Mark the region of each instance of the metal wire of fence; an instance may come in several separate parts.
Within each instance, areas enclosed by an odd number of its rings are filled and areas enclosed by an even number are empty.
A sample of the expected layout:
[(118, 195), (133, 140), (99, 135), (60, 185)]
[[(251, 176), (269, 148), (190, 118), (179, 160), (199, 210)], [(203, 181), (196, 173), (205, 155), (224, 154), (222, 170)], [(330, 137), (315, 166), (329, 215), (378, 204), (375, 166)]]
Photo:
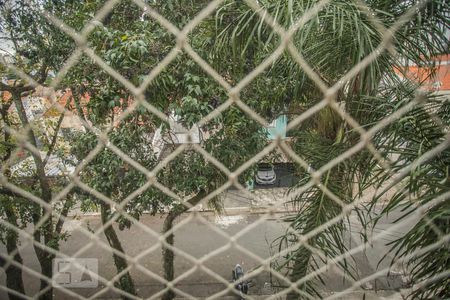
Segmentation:
[[(119, 288), (114, 284), (133, 267), (165, 287), (147, 298), (156, 300), (169, 290), (186, 299), (197, 299), (177, 286), (182, 280), (201, 270), (226, 287), (222, 290), (206, 297), (217, 300), (235, 290), (235, 284), (206, 265), (207, 261), (230, 249), (235, 249), (258, 262), (259, 266), (243, 277), (244, 281), (264, 272), (285, 283), (285, 288), (278, 290), (271, 295), (266, 295), (266, 299), (278, 299), (294, 291), (308, 299), (315, 299), (299, 287), (307, 281), (326, 274), (331, 268), (351, 282), (350, 286), (324, 299), (335, 299), (362, 288), (365, 283), (385, 276), (392, 271), (393, 266), (382, 268), (363, 278), (353, 279), (338, 267), (339, 263), (391, 235), (398, 236), (398, 230), (407, 223), (426, 216), (426, 211), (450, 198), (450, 193), (444, 193), (423, 205), (418, 205), (408, 217), (393, 225), (372, 235), (365, 241), (341, 255), (331, 258), (318, 247), (309, 244), (308, 240), (348, 217), (354, 209), (373, 198), (373, 194), (363, 196), (350, 203), (345, 202), (323, 184), (322, 178), (329, 170), (363, 150), (368, 150), (378, 162), (382, 171), (392, 178), (377, 190), (394, 189), (400, 192), (404, 187), (402, 180), (412, 170), (446, 150), (450, 144), (450, 135), (442, 120), (431, 111), (427, 112), (445, 134), (443, 142), (422, 155), (414, 162), (395, 172), (391, 168), (393, 161), (381, 154), (372, 141), (376, 134), (397, 121), (422, 101), (419, 95), (411, 102), (395, 111), (366, 131), (335, 99), (337, 92), (343, 88), (345, 83), (374, 61), (385, 51), (394, 52), (394, 39), (397, 32), (427, 1), (420, 1), (399, 18), (390, 28), (385, 28), (362, 0), (356, 2), (382, 37), (378, 47), (332, 86), (326, 84), (308, 63), (294, 44), (293, 37), (305, 24), (316, 16), (331, 0), (318, 1), (286, 30), (256, 0), (245, 0), (246, 4), (280, 37), (280, 44), (265, 60), (233, 86), (190, 46), (188, 36), (204, 19), (213, 14), (224, 1), (220, 0), (212, 1), (181, 29), (177, 27), (142, 0), (133, 0), (143, 11), (168, 32), (176, 37), (176, 45), (143, 80), (141, 86), (136, 86), (103, 60), (88, 44), (88, 36), (104, 19), (120, 1), (108, 0), (90, 21), (78, 32), (44, 9), (39, 12), (53, 25), (72, 38), (76, 45), (75, 50), (50, 83), (50, 88), (56, 89), (84, 54), (116, 80), (133, 95), (135, 101), (117, 117), (119, 123), (142, 106), (164, 122), (170, 122), (170, 118), (145, 99), (144, 92), (151, 84), (181, 52), (185, 53), (227, 92), (229, 99), (198, 121), (198, 126), (203, 126), (234, 105), (262, 126), (267, 126), (268, 122), (241, 99), (240, 92), (286, 52), (318, 87), (323, 94), (323, 99), (289, 122), (287, 130), (292, 130), (326, 107), (331, 107), (359, 136), (358, 143), (316, 170), (280, 137), (272, 141), (261, 151), (234, 171), (230, 170), (198, 144), (183, 144), (161, 160), (152, 171), (146, 168), (110, 141), (108, 135), (115, 127), (101, 132), (80, 117), (84, 127), (97, 135), (98, 144), (76, 167), (67, 185), (54, 195), (50, 203), (10, 182), (3, 172), (15, 164), (14, 155), (2, 165), (1, 186), (42, 207), (46, 214), (33, 226), (33, 231), (15, 226), (5, 218), (0, 218), (0, 225), (16, 233), (24, 240), (15, 252), (20, 252), (34, 245), (55, 256), (68, 259), (84, 257), (93, 244), (128, 261), (128, 267), (111, 278), (107, 278), (88, 270), (89, 274), (105, 286), (89, 296), (83, 296), (76, 291), (62, 286), (57, 287), (63, 294), (74, 299), (92, 299), (101, 298), (111, 291), (129, 299), (142, 299)], [(158, 181), (156, 174), (178, 156), (182, 154), (189, 146), (228, 177), (228, 181), (214, 191), (207, 194), (199, 203), (205, 203), (223, 193), (232, 186), (247, 199), (258, 202), (256, 194), (251, 192), (237, 180), (238, 176), (276, 149), (280, 149), (295, 163), (307, 170), (312, 179), (291, 191), (291, 198), (299, 195), (316, 186), (342, 209), (341, 213), (303, 235), (291, 228), (286, 230), (297, 238), (297, 242), (268, 257), (261, 257), (239, 244), (239, 239), (261, 226), (279, 209), (285, 209), (284, 203), (279, 202), (259, 214), (257, 219), (235, 234), (229, 235), (209, 221), (201, 212), (193, 210), (171, 229), (163, 234), (134, 217), (126, 210), (126, 206), (143, 192), (152, 187), (190, 208), (191, 204)], [(118, 213), (93, 231), (83, 227), (77, 228), (90, 241), (81, 246), (70, 256), (35, 239), (33, 233), (43, 227), (55, 210), (51, 204), (65, 198), (76, 187), (112, 206)], [(84, 168), (106, 147), (121, 159), (146, 176), (148, 182), (118, 203), (81, 181), (80, 175)], [(227, 240), (226, 244), (199, 258), (166, 242), (167, 237), (186, 226), (194, 220), (204, 225), (215, 234)], [(101, 237), (107, 227), (111, 226), (119, 218), (125, 218), (147, 235), (157, 240), (153, 246), (134, 256), (113, 249)], [(293, 283), (283, 272), (272, 268), (272, 262), (295, 250), (302, 246), (327, 262)], [(170, 249), (175, 255), (191, 263), (193, 266), (169, 282), (161, 275), (143, 265), (139, 260), (162, 247)], [(6, 254), (0, 253), (6, 264), (15, 266), (34, 277), (49, 282), (48, 287), (29, 297), (0, 284), (0, 290), (28, 299), (37, 299), (53, 287), (54, 281), (24, 263), (20, 264), (14, 258), (15, 253)], [(438, 242), (417, 250), (397, 261), (397, 265), (450, 243), (450, 235), (444, 233), (429, 219), (428, 224), (439, 238)], [(30, 143), (26, 128), (20, 132), (5, 126), (6, 131), (17, 137), (20, 143), (17, 153), (25, 149), (40, 157), (40, 149)], [(36, 87), (42, 85), (3, 58), (2, 63), (24, 81)], [(69, 111), (55, 99), (51, 99), (54, 107), (63, 114)], [(449, 277), (450, 269), (430, 280)], [(74, 261), (74, 266), (82, 271), (86, 267)], [(414, 288), (425, 286), (427, 282), (414, 283)], [(192, 140), (194, 131), (184, 128)], [(247, 299), (256, 299), (255, 295), (246, 295)], [(61, 216), (63, 220), (69, 221), (70, 217)], [(409, 195), (412, 199), (421, 195)]]

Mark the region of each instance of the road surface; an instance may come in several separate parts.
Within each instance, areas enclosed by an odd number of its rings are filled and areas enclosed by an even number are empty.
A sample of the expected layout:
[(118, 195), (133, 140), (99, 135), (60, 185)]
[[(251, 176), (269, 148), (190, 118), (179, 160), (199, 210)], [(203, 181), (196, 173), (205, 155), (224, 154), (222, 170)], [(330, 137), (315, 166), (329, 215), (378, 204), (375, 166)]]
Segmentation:
[[(187, 214), (178, 220), (177, 224), (183, 223), (175, 232), (175, 246), (187, 254), (198, 259), (208, 256), (203, 265), (226, 280), (231, 280), (231, 271), (236, 263), (241, 263), (247, 272), (261, 265), (258, 257), (262, 259), (270, 256), (276, 249), (271, 248), (271, 243), (286, 231), (286, 224), (280, 220), (283, 214), (277, 214), (262, 220), (260, 214), (237, 213), (227, 216), (218, 216), (208, 212), (202, 212), (199, 219), (190, 219), (191, 214)], [(175, 275), (184, 277), (176, 285), (179, 289), (196, 297), (206, 297), (224, 289), (224, 284), (201, 269), (196, 269), (189, 275), (185, 275), (196, 266), (193, 262), (177, 254)], [(84, 216), (66, 223), (65, 227), (70, 235), (66, 242), (61, 243), (61, 252), (72, 257), (81, 247), (89, 244), (92, 240), (79, 230), (80, 226), (93, 231), (100, 226), (99, 216)], [(381, 258), (387, 251), (386, 243), (405, 231), (408, 225), (353, 256), (354, 261), (350, 262), (356, 267), (361, 278), (374, 273)], [(134, 257), (156, 245), (158, 239), (134, 224), (129, 230), (117, 231), (127, 254)], [(95, 243), (77, 257), (96, 258), (99, 262), (99, 274), (105, 278), (110, 279), (116, 274), (111, 252)], [(164, 288), (162, 283), (133, 267), (131, 272), (140, 296), (149, 297)], [(331, 267), (325, 274), (326, 286), (321, 288), (324, 292), (335, 292), (350, 287), (350, 282), (342, 277), (340, 273)], [(157, 246), (152, 252), (140, 258), (139, 263), (153, 273), (162, 276), (161, 246)], [(249, 290), (252, 295), (270, 295), (273, 291), (270, 284), (270, 274), (266, 271), (253, 276), (254, 286)], [(387, 279), (383, 276), (380, 280), (372, 281), (365, 287), (371, 289), (394, 290), (402, 285), (398, 278)], [(144, 215), (141, 219), (142, 224), (156, 233), (161, 231), (163, 220), (162, 216)], [(347, 235), (346, 239), (349, 247), (354, 247), (360, 244), (359, 233), (361, 229), (352, 215), (350, 221), (351, 231)], [(25, 264), (38, 272), (39, 265), (30, 246), (23, 242), (21, 252)], [(32, 295), (38, 291), (38, 280), (26, 272), (24, 277), (27, 294)], [(99, 288), (81, 289), (72, 290), (86, 297), (92, 295), (105, 286), (100, 283)], [(391, 219), (383, 219), (379, 224), (375, 232), (379, 232), (390, 226)], [(252, 255), (243, 252), (230, 242), (229, 236), (237, 236), (236, 243), (249, 251)], [(109, 290), (99, 298), (109, 299), (118, 296)], [(70, 297), (55, 289), (56, 299), (70, 299)], [(5, 273), (0, 270), (0, 284), (5, 285)], [(378, 267), (389, 266), (389, 258)], [(0, 299), (6, 299), (6, 294), (0, 290)], [(100, 240), (107, 245), (105, 237), (101, 233)], [(212, 253), (223, 246), (220, 252)], [(244, 230), (245, 234), (235, 235)]]

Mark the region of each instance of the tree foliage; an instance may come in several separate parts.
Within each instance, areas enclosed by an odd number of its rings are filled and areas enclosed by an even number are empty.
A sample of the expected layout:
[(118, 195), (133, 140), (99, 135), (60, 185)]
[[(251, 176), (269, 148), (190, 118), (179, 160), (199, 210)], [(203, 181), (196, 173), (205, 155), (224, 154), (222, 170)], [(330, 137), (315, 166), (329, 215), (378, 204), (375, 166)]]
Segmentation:
[[(71, 151), (80, 163), (101, 142), (102, 149), (78, 175), (83, 182), (110, 199), (112, 203), (81, 192), (83, 210), (100, 210), (108, 242), (118, 251), (113, 255), (118, 272), (127, 269), (125, 253), (112, 225), (105, 225), (114, 217), (122, 230), (133, 223), (114, 209), (124, 204), (123, 210), (137, 221), (144, 212), (156, 213), (165, 212), (164, 233), (169, 233), (176, 218), (228, 181), (227, 176), (200, 153), (189, 146), (167, 164), (162, 165), (150, 143), (159, 129), (163, 137), (174, 129), (137, 102), (144, 101), (166, 115), (176, 116), (180, 124), (189, 129), (228, 99), (227, 92), (181, 49), (175, 59), (146, 86), (141, 100), (84, 52), (64, 76), (58, 87), (70, 90), (76, 113), (84, 121), (85, 130), (73, 135)], [(342, 84), (332, 99), (367, 130), (387, 116), (413, 101), (417, 86), (399, 80), (400, 69), (393, 68), (408, 61), (424, 67), (437, 54), (448, 52), (449, 7), (446, 1), (429, 1), (414, 8), (416, 1), (365, 1), (367, 8), (356, 2), (335, 0), (330, 2), (303, 24), (293, 36), (292, 43), (325, 85)], [(177, 39), (132, 1), (120, 1), (100, 21), (90, 22), (105, 0), (66, 1), (37, 1), (32, 4), (20, 1), (1, 1), (0, 31), (6, 36), (10, 62), (42, 85), (48, 85), (77, 47), (75, 42), (40, 13), (43, 8), (80, 33), (89, 24), (92, 28), (87, 37), (87, 44), (100, 59), (133, 85), (140, 86), (148, 80), (148, 76), (177, 44)], [(189, 43), (232, 87), (270, 56), (282, 43), (280, 36), (242, 1), (224, 1), (213, 15), (208, 16), (187, 35)], [(332, 167), (321, 177), (321, 184), (302, 192), (293, 202), (299, 213), (286, 219), (296, 233), (279, 238), (280, 247), (297, 245), (299, 235), (305, 235), (342, 213), (342, 207), (323, 191), (324, 186), (345, 203), (351, 203), (372, 186), (382, 186), (391, 178), (366, 149)], [(268, 121), (283, 113), (302, 113), (321, 101), (324, 96), (319, 87), (293, 59), (287, 50), (279, 58), (240, 92), (240, 99)], [(395, 174), (446, 139), (444, 129), (429, 116), (430, 112), (438, 115), (448, 128), (448, 104), (426, 95), (415, 108), (376, 134), (371, 141), (384, 157), (393, 160), (392, 170)], [(201, 147), (233, 172), (265, 147), (266, 139), (260, 124), (233, 105), (201, 127)], [(360, 136), (334, 109), (326, 107), (293, 130), (293, 149), (316, 170), (357, 144)], [(420, 165), (400, 179), (407, 188), (392, 197), (384, 212), (426, 203), (448, 192), (448, 149)], [(421, 247), (433, 244), (448, 232), (448, 206), (446, 201), (432, 207), (411, 231), (393, 245), (398, 257), (404, 257)], [(46, 211), (37, 204), (30, 208), (9, 191), (0, 198), (0, 212), (20, 229), (30, 222), (38, 224)], [(180, 30), (210, 1), (163, 1), (147, 1), (148, 5), (163, 15)], [(281, 26), (288, 29), (319, 1), (280, 1), (262, 0), (257, 3), (269, 12)], [(346, 228), (345, 221), (341, 220), (308, 240), (308, 244), (321, 250), (330, 258), (348, 251), (343, 239)], [(410, 262), (414, 282), (419, 282), (450, 268), (444, 246)], [(296, 247), (283, 263), (293, 281), (300, 279), (319, 262), (306, 247)], [(10, 92), (19, 107), (24, 94), (35, 88), (5, 66), (0, 69), (2, 77), (1, 90)], [(32, 154), (40, 180), (27, 187), (19, 185), (50, 203), (52, 194), (43, 172), (41, 158)], [(49, 220), (42, 231), (36, 228), (36, 239), (56, 249), (62, 233), (55, 231), (60, 220)], [(174, 255), (169, 246), (174, 244), (173, 234), (166, 234), (163, 252), (166, 280), (171, 281), (174, 275)], [(377, 49), (387, 39), (380, 27), (390, 28), (412, 8), (415, 13), (401, 25), (387, 44), (388, 51)], [(417, 290), (413, 296), (426, 298), (445, 293), (445, 281), (437, 281), (427, 290)], [(126, 271), (116, 284), (125, 292), (124, 298), (137, 293), (131, 277)], [(28, 126), (26, 118), (21, 115), (19, 124), (12, 124), (7, 114), (10, 103), (2, 103), (2, 125), (18, 129)], [(16, 142), (5, 130), (0, 150), (5, 162), (9, 159)], [(378, 56), (344, 83), (341, 78), (373, 52)], [(154, 179), (180, 197), (175, 199), (152, 185), (130, 198), (134, 192)], [(41, 151), (53, 149), (50, 143), (39, 144), (39, 129), (32, 127), (30, 138)], [(111, 143), (148, 171), (138, 169), (111, 148)], [(6, 230), (2, 240), (17, 249), (17, 236)], [(309, 171), (298, 167), (299, 187), (310, 179)], [(314, 282), (307, 282), (301, 286), (307, 293), (319, 295)], [(251, 169), (240, 174), (238, 181), (242, 183), (252, 176)], [(49, 276), (48, 257), (39, 261)], [(166, 139), (169, 153), (179, 146)], [(132, 105), (138, 105), (126, 118), (121, 117)], [(220, 209), (220, 199), (214, 198), (209, 203)], [(107, 131), (107, 140), (104, 144), (98, 133)], [(175, 296), (169, 289), (163, 299), (171, 299)], [(156, 167), (157, 171), (151, 179), (146, 175)], [(340, 266), (347, 271), (352, 271), (345, 261)], [(438, 262), (441, 269), (432, 268)], [(44, 296), (51, 298), (51, 291)]]
[[(342, 77), (371, 53), (377, 53), (377, 57), (342, 84), (334, 97), (339, 106), (367, 130), (388, 115), (414, 100), (415, 92), (420, 86), (403, 82), (400, 77), (409, 78), (395, 67), (410, 63), (428, 67), (432, 76), (431, 58), (439, 54), (448, 53), (448, 21), (449, 5), (444, 1), (430, 1), (413, 9), (417, 2), (397, 1), (365, 1), (366, 8), (355, 2), (331, 1), (314, 16), (305, 22), (293, 36), (293, 43), (306, 62), (326, 85), (331, 86), (342, 81)], [(322, 175), (321, 184), (345, 203), (349, 203), (362, 196), (368, 189), (385, 184), (394, 174), (418, 159), (421, 155), (444, 141), (449, 116), (444, 114), (447, 104), (425, 96), (422, 104), (377, 134), (372, 142), (384, 158), (394, 159), (393, 173), (386, 174), (377, 160), (365, 149), (338, 164)], [(216, 40), (217, 68), (222, 68), (234, 76), (244, 76), (265, 59), (280, 45), (281, 39), (257, 13), (239, 2), (228, 1), (218, 11), (216, 20), (220, 27)], [(291, 134), (294, 138), (293, 150), (310, 164), (310, 170), (299, 169), (300, 178), (299, 187), (309, 180), (309, 171), (316, 170), (359, 142), (359, 134), (329, 106), (317, 114), (306, 120)], [(292, 58), (287, 51), (260, 75), (245, 92), (257, 90), (273, 99), (272, 109), (285, 106), (303, 112), (322, 100), (324, 96), (318, 86)], [(385, 213), (404, 205), (411, 207), (425, 203), (448, 191), (446, 161), (448, 149), (434, 158), (418, 166), (416, 170), (402, 178), (408, 187), (391, 198)], [(342, 208), (316, 185), (297, 196), (293, 203), (298, 210), (297, 215), (287, 218), (291, 228), (304, 235), (342, 213)], [(446, 217), (448, 210), (447, 204), (438, 204), (407, 234), (393, 245), (399, 258), (440, 240), (446, 234)], [(318, 1), (257, 1), (286, 30), (315, 5)], [(316, 247), (332, 258), (348, 250), (342, 240), (346, 224), (342, 221), (325, 229), (307, 241), (310, 246)], [(447, 258), (442, 258), (438, 251), (410, 261), (413, 283), (432, 277), (448, 267)], [(287, 256), (282, 266), (288, 267), (291, 280), (297, 281), (317, 266), (311, 252), (303, 247), (299, 247)], [(414, 15), (401, 24), (384, 51), (376, 49), (387, 38), (379, 27), (390, 28), (409, 10), (414, 10)], [(427, 290), (418, 290), (414, 297), (428, 297), (445, 293), (446, 280), (438, 280)], [(280, 239), (280, 247), (293, 246), (298, 240), (297, 235), (288, 234)], [(308, 281), (301, 286), (307, 293), (318, 295), (314, 282)], [(430, 118), (429, 112), (438, 114), (444, 122), (444, 128)], [(445, 262), (442, 269), (436, 270), (430, 266)], [(420, 200), (412, 201), (407, 195), (417, 195)], [(351, 272), (351, 268), (343, 262), (343, 270)], [(436, 220), (435, 226), (430, 226), (429, 219)], [(437, 226), (440, 231), (439, 235), (432, 229)], [(229, 64), (221, 64), (221, 60), (228, 60)], [(257, 105), (251, 107), (263, 113)], [(290, 298), (299, 297), (291, 293)], [(378, 26), (372, 19), (378, 20)]]

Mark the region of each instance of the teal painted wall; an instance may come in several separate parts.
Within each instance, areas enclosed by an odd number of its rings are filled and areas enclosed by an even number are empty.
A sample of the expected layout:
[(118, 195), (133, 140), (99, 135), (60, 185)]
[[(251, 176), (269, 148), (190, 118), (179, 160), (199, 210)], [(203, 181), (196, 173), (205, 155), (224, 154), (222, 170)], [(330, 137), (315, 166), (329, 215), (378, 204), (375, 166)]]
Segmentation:
[(282, 137), (280, 138), (286, 138), (286, 129), (288, 120), (286, 115), (281, 115), (275, 120), (269, 125), (275, 125), (266, 128), (268, 138), (273, 140), (276, 139), (277, 134), (278, 135)]

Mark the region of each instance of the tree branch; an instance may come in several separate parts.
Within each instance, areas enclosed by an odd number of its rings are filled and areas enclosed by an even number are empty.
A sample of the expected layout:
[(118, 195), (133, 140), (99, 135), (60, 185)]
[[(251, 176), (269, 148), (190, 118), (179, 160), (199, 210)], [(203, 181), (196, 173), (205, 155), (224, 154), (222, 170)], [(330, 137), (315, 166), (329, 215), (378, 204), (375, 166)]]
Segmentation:
[(176, 212), (176, 216), (178, 216), (187, 211), (191, 208), (197, 205), (203, 198), (207, 196), (207, 194), (206, 190), (202, 189), (197, 193), (197, 194), (186, 201), (189, 205), (183, 204), (184, 206), (182, 210)]
[[(3, 161), (6, 161), (11, 157), (12, 149), (15, 145), (11, 143), (10, 138), (11, 138), (11, 134), (8, 130), (4, 130), (4, 143), (6, 147), (6, 152), (4, 158), (3, 156)], [(10, 121), (8, 117), (8, 111), (11, 105), (12, 105), (12, 101), (8, 103), (2, 103), (0, 112), (5, 126), (10, 128), (11, 124)]]
[[(33, 151), (29, 149), (35, 163), (36, 167), (36, 171), (40, 184), (42, 195), (42, 199), (47, 202), (51, 202), (51, 190), (48, 181), (46, 177), (44, 166), (41, 156)], [(13, 100), (16, 106), (17, 111), (23, 127), (25, 128), (30, 126), (19, 92), (18, 94), (17, 92), (12, 94)], [(28, 131), (28, 138), (30, 143), (37, 149), (37, 139), (31, 127)]]
[(25, 197), (20, 194), (14, 192), (6, 188), (0, 187), (0, 194), (3, 195), (7, 196), (16, 197), (24, 199), (26, 199)]
[(0, 81), (0, 90), (5, 91), (11, 92), (11, 93), (16, 91), (15, 88), (3, 83), (3, 82)]
[[(80, 95), (77, 89), (75, 88), (71, 88), (72, 93), (75, 106), (78, 114), (80, 118), (87, 122), (87, 119), (81, 107), (79, 100)], [(84, 127), (84, 124), (83, 125)]]
[(26, 85), (26, 87), (23, 83), (15, 84), (12, 86), (4, 83), (0, 81), (0, 90), (10, 92), (11, 94), (16, 93), (20, 94), (24, 92), (32, 91), (35, 87), (34, 85)]
[(64, 203), (62, 209), (55, 227), (55, 231), (58, 236), (61, 234), (62, 228), (65, 220), (72, 205), (73, 201), (71, 201), (70, 197), (72, 197), (74, 193), (69, 193), (66, 197), (68, 198)]
[[(60, 116), (56, 127), (54, 131), (54, 133), (49, 149), (47, 152), (46, 156), (44, 159), (43, 163), (44, 167), (45, 167), (56, 145), (56, 142), (58, 137), (58, 133), (62, 124), (62, 122), (65, 116), (65, 112), (63, 111)], [(73, 97), (72, 96), (70, 100), (69, 98), (64, 108), (65, 109), (69, 107), (70, 101)]]
[(39, 76), (36, 82), (40, 84), (43, 84), (47, 78), (48, 74), (48, 67), (44, 62), (38, 72)]

